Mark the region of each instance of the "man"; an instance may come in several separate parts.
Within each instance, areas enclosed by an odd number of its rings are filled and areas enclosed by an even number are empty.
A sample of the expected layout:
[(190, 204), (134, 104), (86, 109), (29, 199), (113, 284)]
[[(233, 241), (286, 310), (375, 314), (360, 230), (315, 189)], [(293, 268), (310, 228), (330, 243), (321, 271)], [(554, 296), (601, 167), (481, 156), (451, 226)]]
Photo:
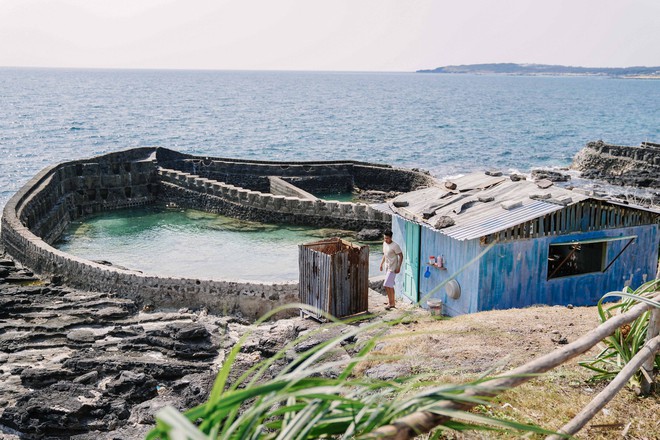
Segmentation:
[(391, 230), (384, 231), (383, 255), (380, 266), (380, 271), (383, 271), (384, 264), (387, 272), (386, 279), (384, 283), (384, 287), (388, 297), (387, 310), (395, 307), (395, 277), (400, 271), (403, 260), (403, 254), (399, 245), (391, 239), (393, 234)]

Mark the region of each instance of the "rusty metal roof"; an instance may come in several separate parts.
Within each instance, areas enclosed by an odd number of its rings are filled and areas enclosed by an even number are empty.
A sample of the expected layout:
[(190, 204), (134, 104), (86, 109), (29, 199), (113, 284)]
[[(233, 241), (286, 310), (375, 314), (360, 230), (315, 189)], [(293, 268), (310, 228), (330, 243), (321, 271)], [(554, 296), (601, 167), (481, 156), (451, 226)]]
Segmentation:
[[(482, 173), (475, 173), (451, 180), (455, 186), (438, 181), (436, 185), (398, 196), (387, 204), (387, 208), (381, 205), (374, 208), (400, 216), (458, 240), (468, 240), (492, 234), (562, 209), (566, 206), (588, 199), (590, 196), (552, 185), (544, 189), (540, 187), (538, 182), (524, 180), (514, 181), (508, 176), (495, 176)], [(437, 230), (434, 226), (442, 217), (447, 217), (453, 221), (454, 225)]]

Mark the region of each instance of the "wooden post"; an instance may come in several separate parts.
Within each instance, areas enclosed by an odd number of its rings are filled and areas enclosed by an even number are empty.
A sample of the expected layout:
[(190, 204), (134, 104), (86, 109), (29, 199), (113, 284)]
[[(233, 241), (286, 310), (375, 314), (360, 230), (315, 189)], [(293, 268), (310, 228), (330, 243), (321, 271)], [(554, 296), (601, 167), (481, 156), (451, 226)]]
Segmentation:
[[(655, 353), (641, 366), (642, 373), (641, 392), (644, 396), (645, 395), (650, 393), (654, 381), (653, 366), (654, 368)], [(649, 320), (646, 341), (650, 341), (660, 334), (660, 309), (656, 308), (651, 311), (651, 315)]]

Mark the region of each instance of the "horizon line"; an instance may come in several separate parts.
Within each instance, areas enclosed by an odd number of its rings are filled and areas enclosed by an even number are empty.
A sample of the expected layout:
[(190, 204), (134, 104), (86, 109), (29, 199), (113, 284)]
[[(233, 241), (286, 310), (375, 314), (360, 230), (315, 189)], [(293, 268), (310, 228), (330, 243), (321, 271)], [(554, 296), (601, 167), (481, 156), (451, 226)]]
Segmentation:
[(293, 73), (297, 72), (302, 73), (415, 73), (449, 67), (454, 67), (484, 65), (513, 64), (523, 66), (538, 65), (593, 69), (613, 69), (646, 68), (660, 67), (659, 65), (599, 66), (590, 66), (559, 64), (551, 64), (532, 62), (480, 62), (478, 63), (450, 64), (428, 68), (420, 68), (413, 70), (340, 70), (326, 69), (322, 70), (306, 69), (259, 69), (227, 68), (182, 67), (140, 67), (86, 66), (60, 66), (28, 65), (0, 65), (0, 69), (26, 69), (79, 70), (105, 70), (148, 71), (189, 71), (212, 72), (288, 72)]

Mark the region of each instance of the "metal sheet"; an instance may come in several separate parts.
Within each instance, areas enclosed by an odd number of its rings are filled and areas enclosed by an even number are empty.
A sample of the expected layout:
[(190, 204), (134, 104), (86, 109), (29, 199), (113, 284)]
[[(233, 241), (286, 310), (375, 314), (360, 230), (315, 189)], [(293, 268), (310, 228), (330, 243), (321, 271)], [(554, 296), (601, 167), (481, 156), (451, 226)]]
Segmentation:
[(565, 206), (536, 201), (531, 202), (518, 208), (508, 211), (498, 207), (499, 211), (491, 212), (485, 215), (473, 216), (460, 224), (439, 230), (439, 232), (459, 240), (468, 240), (480, 237), (501, 231), (547, 214), (553, 212), (563, 209)]
[(311, 243), (299, 245), (299, 294), (301, 303), (316, 307), (319, 312), (304, 312), (320, 321), (324, 319), (322, 312), (329, 313), (339, 318), (368, 311), (369, 251), (368, 246), (358, 246), (338, 238), (332, 238)]
[(629, 235), (627, 236), (608, 237), (582, 240), (578, 240), (560, 241), (549, 243), (552, 245), (559, 245), (580, 244), (584, 244), (604, 242), (610, 242), (623, 240), (636, 239), (638, 235)]
[[(573, 191), (554, 185), (546, 189), (541, 188), (534, 182), (525, 180), (513, 181), (507, 176), (492, 177), (479, 172), (451, 180), (458, 187), (451, 191), (441, 184), (400, 195), (387, 205), (376, 205), (375, 209), (403, 218), (459, 240), (468, 240), (481, 237), (508, 229), (586, 200), (596, 198), (579, 192)], [(569, 218), (561, 217), (562, 225), (556, 225), (557, 230), (570, 229), (577, 220), (576, 212), (568, 211)], [(435, 229), (435, 223), (442, 217), (450, 217), (454, 222), (454, 226), (442, 229)], [(605, 200), (606, 203), (653, 212), (655, 211)], [(396, 208), (393, 202), (407, 202), (406, 206)], [(602, 213), (597, 212), (587, 216), (600, 219)], [(520, 206), (510, 209), (503, 208), (517, 205)]]
[[(407, 202), (407, 206), (399, 208), (390, 203), (388, 211), (406, 219), (433, 229), (436, 222), (440, 217), (449, 217), (454, 220), (454, 226), (438, 230), (444, 234), (460, 240), (467, 240), (498, 232), (563, 208), (567, 205), (587, 199), (588, 196), (555, 186), (544, 189), (539, 188), (534, 182), (523, 180), (514, 182), (506, 176), (492, 177), (479, 172), (451, 180), (458, 185), (455, 191), (450, 191), (442, 184), (401, 195), (392, 201)], [(520, 207), (508, 210), (501, 206), (519, 204)], [(547, 197), (551, 202), (529, 197)]]

